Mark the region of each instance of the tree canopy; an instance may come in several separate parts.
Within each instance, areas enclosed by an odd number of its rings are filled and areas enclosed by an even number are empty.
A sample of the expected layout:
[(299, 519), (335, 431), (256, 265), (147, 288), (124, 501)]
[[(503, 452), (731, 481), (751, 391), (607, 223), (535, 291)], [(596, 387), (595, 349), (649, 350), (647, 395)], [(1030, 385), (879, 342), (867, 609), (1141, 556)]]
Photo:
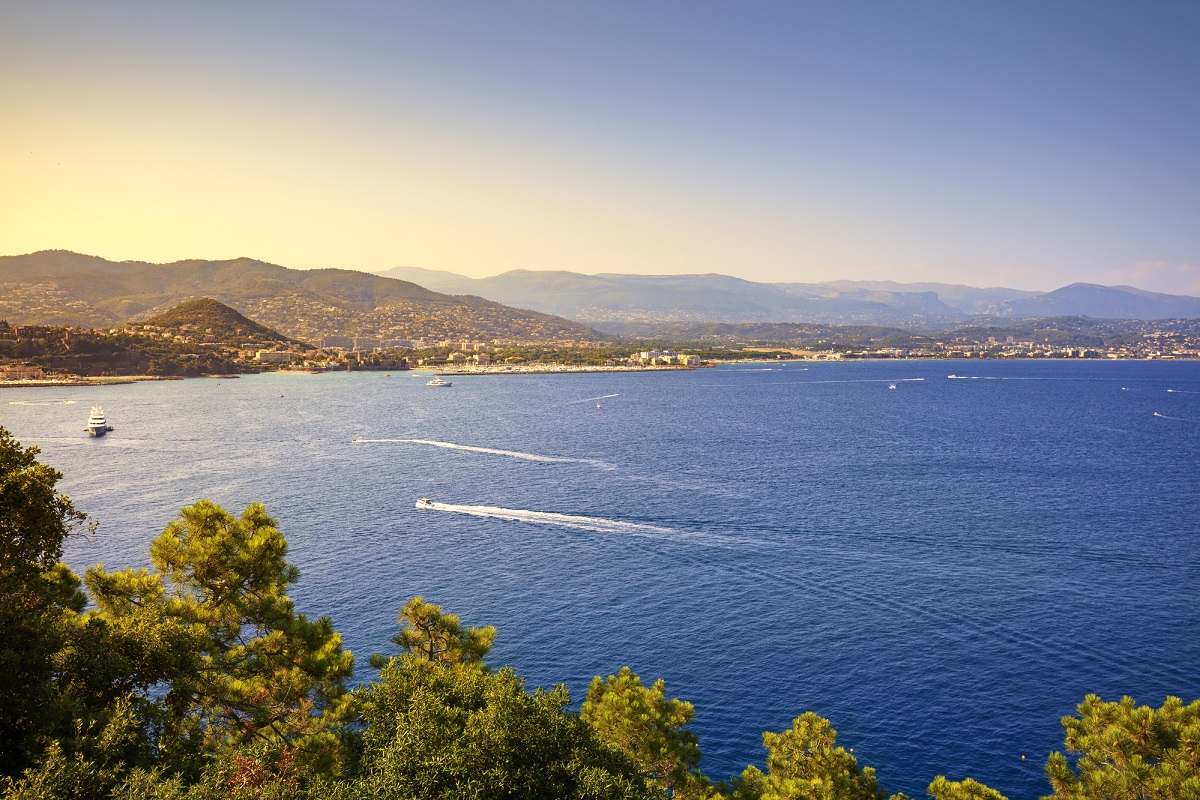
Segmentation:
[(156, 571), (130, 569), (110, 574), (98, 566), (87, 571), (86, 584), (97, 604), (99, 617), (116, 625), (132, 625), (160, 633), (166, 639), (191, 646), (168, 680), (170, 687), (162, 699), (163, 741), (174, 745), (187, 742), (206, 750), (256, 742), (297, 747), (308, 756), (329, 755), (338, 743), (336, 731), (346, 720), (348, 700), (345, 683), (352, 673), (354, 660), (327, 616), (312, 622), (296, 611), (285, 590), (300, 576), (297, 568), (286, 561), (287, 543), (261, 505), (252, 504), (237, 518), (210, 501), (203, 500), (185, 509), (150, 546), (150, 560)]
[(1062, 718), (1066, 749), (1075, 757), (1074, 768), (1065, 754), (1055, 752), (1050, 755), (1045, 771), (1053, 789), (1052, 799), (1061, 800), (1106, 800), (1110, 799), (1149, 800), (1153, 798), (1200, 798), (1200, 699), (1186, 706), (1178, 697), (1167, 697), (1160, 709), (1138, 705), (1128, 696), (1117, 702), (1105, 702), (1095, 695), (1088, 695), (1078, 707), (1079, 716)]
[(580, 712), (581, 717), (596, 730), (601, 740), (625, 752), (644, 772), (651, 783), (669, 796), (681, 798), (704, 798), (713, 794), (709, 782), (699, 771), (701, 753), (696, 735), (682, 728), (694, 719), (693, 705), (676, 698), (666, 699), (664, 680), (659, 679), (650, 687), (644, 686), (638, 676), (624, 666), (618, 673), (602, 679), (598, 676), (593, 679)]
[(496, 628), (489, 626), (481, 628), (463, 627), (457, 615), (443, 612), (440, 605), (425, 602), (423, 597), (417, 596), (407, 602), (397, 618), (403, 627), (391, 640), (405, 651), (430, 662), (449, 663), (481, 663), (495, 640)]
[(69, 638), (71, 619), (84, 605), (77, 578), (58, 563), (65, 538), (79, 528), (84, 518), (67, 497), (55, 491), (62, 474), (37, 460), (37, 447), (22, 448), (7, 430), (0, 428), (0, 632), (0, 762), (0, 776), (15, 774), (29, 763), (34, 739), (54, 725), (53, 690), (54, 657)]
[(762, 736), (768, 752), (766, 773), (751, 765), (734, 784), (734, 797), (739, 800), (887, 800), (889, 793), (880, 788), (871, 767), (860, 768), (855, 757), (841, 747), (836, 747), (836, 732), (827, 720), (812, 712), (807, 712), (794, 719), (792, 728), (779, 734), (767, 732)]

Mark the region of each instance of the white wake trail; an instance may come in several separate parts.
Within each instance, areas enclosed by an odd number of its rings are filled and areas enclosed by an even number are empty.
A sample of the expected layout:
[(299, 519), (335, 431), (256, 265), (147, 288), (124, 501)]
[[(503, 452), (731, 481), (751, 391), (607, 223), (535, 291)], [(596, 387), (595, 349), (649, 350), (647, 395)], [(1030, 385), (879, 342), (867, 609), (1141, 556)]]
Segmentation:
[(639, 534), (672, 534), (677, 533), (674, 529), (651, 525), (603, 518), (519, 509), (512, 509), (500, 507), (463, 505), (426, 501), (417, 501), (416, 509), (464, 514), (474, 516), (537, 524), (572, 528), (602, 533)]
[(570, 405), (591, 402), (607, 399), (619, 396), (619, 393), (615, 393), (589, 398), (567, 402), (565, 405)]
[(827, 380), (802, 381), (801, 385), (816, 384), (853, 383), (888, 383), (913, 382), (921, 382), (926, 380), (922, 377), (914, 378), (884, 379), (861, 379)]
[(9, 405), (34, 406), (47, 406), (60, 405), (77, 404), (77, 401), (64, 399), (63, 400), (43, 401), (10, 401)]
[(1195, 424), (1196, 421), (1191, 419), (1176, 417), (1165, 414), (1155, 411), (1152, 416), (1162, 419), (1185, 422)]
[(1013, 377), (989, 376), (972, 376), (952, 374), (947, 376), (948, 379), (967, 380), (993, 380), (997, 381), (1020, 380), (1042, 380), (1035, 378)]
[(502, 456), (537, 462), (554, 463), (583, 463), (603, 469), (614, 469), (611, 465), (599, 460), (552, 456), (493, 448), (465, 445), (435, 440), (409, 439), (377, 439), (355, 438), (351, 443), (360, 444), (378, 444), (387, 443), (424, 445), (448, 449)]

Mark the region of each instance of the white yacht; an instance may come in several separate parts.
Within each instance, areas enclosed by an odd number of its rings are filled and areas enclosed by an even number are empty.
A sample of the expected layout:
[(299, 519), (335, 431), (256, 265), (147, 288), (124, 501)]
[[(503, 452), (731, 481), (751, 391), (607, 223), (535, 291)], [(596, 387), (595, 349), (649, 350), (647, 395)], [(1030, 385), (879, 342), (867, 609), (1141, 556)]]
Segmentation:
[(91, 436), (96, 437), (104, 436), (108, 432), (113, 430), (113, 427), (107, 424), (105, 416), (102, 407), (98, 406), (93, 406), (85, 429)]
[(450, 387), (452, 383), (442, 379), (441, 376), (436, 376), (431, 380), (425, 384), (431, 387)]

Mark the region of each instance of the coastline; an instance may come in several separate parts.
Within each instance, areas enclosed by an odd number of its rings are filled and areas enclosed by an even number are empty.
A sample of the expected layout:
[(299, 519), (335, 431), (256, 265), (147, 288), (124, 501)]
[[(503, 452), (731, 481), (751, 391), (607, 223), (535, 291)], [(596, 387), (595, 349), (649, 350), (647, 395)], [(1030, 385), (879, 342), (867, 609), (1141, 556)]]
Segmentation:
[(443, 375), (466, 376), (532, 374), (585, 373), (645, 372), (656, 371), (689, 371), (712, 365), (693, 366), (671, 365), (621, 366), (579, 365), (567, 365), (553, 366), (549, 365), (525, 366), (504, 365), (487, 367), (463, 367), (441, 368), (421, 366), (411, 368), (411, 371), (432, 372)]
[[(992, 362), (1034, 361), (1112, 363), (1133, 361), (1146, 362), (1195, 362), (1195, 358), (1168, 357), (1075, 359), (1047, 358), (948, 358), (922, 356), (887, 359), (829, 359), (797, 357), (787, 358), (746, 358), (724, 359), (695, 366), (673, 365), (616, 365), (612, 366), (590, 365), (493, 365), (485, 367), (471, 366), (414, 366), (405, 371), (451, 376), (524, 375), (655, 372), (677, 372), (716, 368), (725, 364), (777, 364), (792, 363), (828, 365), (839, 364), (930, 362), (965, 365)], [(124, 385), (149, 381), (178, 381), (193, 378), (216, 379), (239, 379), (242, 374), (203, 374), (195, 376), (160, 376), (140, 375), (93, 377), (49, 378), (29, 380), (0, 380), (0, 388), (64, 388)], [(301, 374), (325, 374), (344, 370), (269, 370), (264, 373)]]
[(74, 387), (116, 385), (121, 385), (147, 381), (180, 380), (185, 378), (178, 376), (122, 376), (118, 377), (76, 378), (21, 380), (0, 380), (0, 388)]

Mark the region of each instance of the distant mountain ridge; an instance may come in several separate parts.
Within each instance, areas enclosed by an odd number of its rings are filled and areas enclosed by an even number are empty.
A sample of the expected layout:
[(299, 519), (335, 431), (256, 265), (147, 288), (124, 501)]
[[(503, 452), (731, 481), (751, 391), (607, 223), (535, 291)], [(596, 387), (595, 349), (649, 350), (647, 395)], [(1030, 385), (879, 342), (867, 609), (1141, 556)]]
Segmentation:
[(980, 317), (1002, 318), (1074, 316), (1144, 320), (1200, 317), (1200, 298), (1155, 293), (1124, 286), (1107, 287), (1079, 282), (1047, 293), (938, 283), (905, 284), (887, 281), (835, 281), (823, 283), (760, 283), (718, 274), (670, 275), (581, 274), (572, 272), (515, 270), (487, 278), (475, 279), (449, 272), (402, 267), (380, 273), (407, 280), (437, 291), (477, 294), (500, 302), (556, 314), (620, 334), (648, 334), (667, 323), (722, 323), (771, 322), (932, 327), (961, 324)]
[(475, 296), (449, 296), (402, 280), (344, 269), (296, 270), (248, 258), (219, 261), (189, 260), (166, 264), (131, 261), (120, 262), (64, 251), (45, 251), (26, 255), (0, 257), (0, 317), (19, 324), (51, 324), (109, 327), (154, 316), (185, 302), (211, 296), (255, 321), (295, 338), (313, 343), (328, 337), (378, 339), (454, 339), (544, 342), (597, 341), (604, 336), (582, 324), (539, 312), (514, 308)]
[(516, 270), (477, 280), (451, 272), (404, 267), (376, 274), (343, 269), (296, 270), (248, 258), (221, 261), (187, 260), (165, 265), (136, 261), (117, 262), (67, 251), (45, 251), (28, 255), (0, 257), (0, 318), (19, 324), (56, 324), (110, 327), (149, 318), (185, 302), (210, 297), (293, 339), (344, 343), (355, 338), (382, 341), (496, 340), (549, 343), (600, 341), (611, 335), (653, 337), (696, 324), (791, 323), (886, 326), (930, 330), (1007, 320), (1070, 316), (1143, 320), (1200, 318), (1200, 298), (1150, 292), (1129, 287), (1075, 283), (1048, 293), (925, 282), (906, 284), (884, 281), (835, 281), (824, 283), (761, 283), (719, 274), (685, 275), (582, 274), (566, 271)]

